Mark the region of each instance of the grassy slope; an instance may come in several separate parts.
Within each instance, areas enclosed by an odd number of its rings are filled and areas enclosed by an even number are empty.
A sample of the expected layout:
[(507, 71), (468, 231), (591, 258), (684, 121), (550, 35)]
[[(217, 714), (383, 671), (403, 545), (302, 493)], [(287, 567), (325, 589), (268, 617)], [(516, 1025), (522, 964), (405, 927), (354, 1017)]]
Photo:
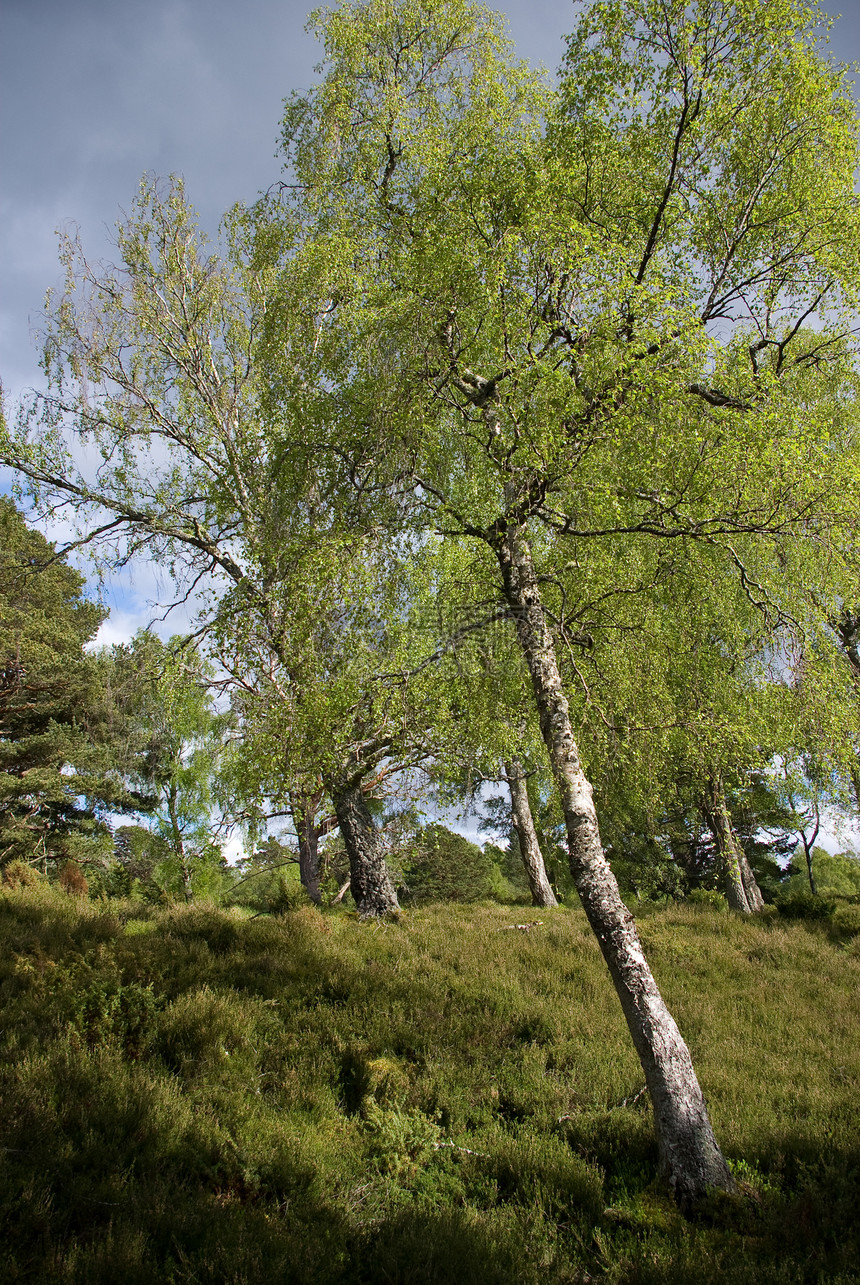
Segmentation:
[(860, 1152), (860, 942), (799, 923), (745, 922), (705, 908), (674, 908), (645, 917), (640, 927), (659, 982), (692, 1048), (720, 1139), (746, 1186), (742, 1200), (721, 1202), (693, 1227), (680, 1220), (654, 1177), (655, 1155), (642, 1078), (596, 945), (579, 911), (539, 912), (544, 924), (525, 934), (505, 927), (532, 912), (446, 906), (411, 913), (399, 924), (372, 926), (308, 909), (253, 923), (207, 908), (154, 912), (127, 904), (104, 911), (41, 889), (0, 896), (0, 1147), (3, 1280), (65, 1282), (487, 1282), (856, 1281)]

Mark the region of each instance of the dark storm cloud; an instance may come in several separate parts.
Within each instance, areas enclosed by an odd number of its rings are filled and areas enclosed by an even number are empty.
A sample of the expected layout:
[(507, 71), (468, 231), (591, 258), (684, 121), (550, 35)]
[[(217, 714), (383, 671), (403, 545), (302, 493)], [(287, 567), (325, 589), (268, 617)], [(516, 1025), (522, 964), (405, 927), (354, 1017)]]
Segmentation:
[[(123, 0), (4, 0), (0, 45), (0, 94), (2, 98), (0, 173), (0, 375), (12, 397), (38, 377), (32, 327), (37, 325), (46, 287), (58, 283), (55, 228), (70, 221), (80, 226), (85, 246), (96, 258), (108, 250), (107, 234), (122, 207), (129, 207), (142, 172), (181, 172), (206, 227), (213, 230), (221, 213), (235, 200), (251, 198), (278, 176), (279, 164), (274, 155), (282, 98), (292, 89), (310, 84), (319, 48), (304, 32), (307, 0)], [(573, 6), (563, 0), (517, 0), (505, 6), (518, 53), (554, 71), (563, 53), (562, 35), (573, 23)], [(836, 56), (846, 61), (860, 53), (860, 13), (839, 21), (831, 45)]]
[(46, 287), (57, 281), (55, 228), (70, 220), (80, 225), (85, 244), (100, 255), (120, 207), (129, 207), (142, 172), (184, 173), (190, 195), (210, 229), (233, 200), (252, 197), (278, 175), (275, 147), (282, 97), (294, 86), (308, 83), (318, 51), (304, 31), (305, 3), (152, 0), (121, 4), (104, 0), (31, 0), (7, 6), (2, 24), (0, 79), (3, 100), (2, 175), (0, 250), (2, 295), (0, 372), (11, 391), (35, 378), (35, 354), (28, 328), (37, 321)]

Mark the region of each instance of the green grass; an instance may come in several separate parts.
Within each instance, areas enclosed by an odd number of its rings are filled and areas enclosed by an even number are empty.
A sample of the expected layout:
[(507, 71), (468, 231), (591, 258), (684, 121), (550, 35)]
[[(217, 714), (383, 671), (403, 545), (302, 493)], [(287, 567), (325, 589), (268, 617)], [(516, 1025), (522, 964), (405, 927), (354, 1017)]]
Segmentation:
[[(741, 1181), (742, 1197), (717, 1203), (694, 1224), (681, 1219), (655, 1177), (656, 1154), (641, 1074), (595, 941), (579, 911), (525, 912), (496, 907), (432, 907), (377, 926), (309, 909), (255, 921), (210, 908), (160, 910), (115, 902), (104, 909), (39, 887), (0, 896), (2, 1031), (0, 1035), (0, 1259), (4, 1281), (107, 1282), (489, 1283), (504, 1282), (856, 1282), (860, 1148), (860, 943), (852, 920), (809, 924), (774, 919), (748, 923), (706, 907), (679, 907), (646, 915), (640, 928), (659, 983), (690, 1044), (719, 1138)], [(515, 919), (544, 921), (528, 933), (505, 930)]]

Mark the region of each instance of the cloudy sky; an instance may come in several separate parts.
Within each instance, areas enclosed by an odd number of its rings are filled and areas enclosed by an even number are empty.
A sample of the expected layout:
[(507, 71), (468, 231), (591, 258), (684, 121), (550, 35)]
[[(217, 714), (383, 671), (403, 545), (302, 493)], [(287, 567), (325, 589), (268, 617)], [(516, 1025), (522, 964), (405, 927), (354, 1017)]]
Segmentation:
[[(122, 209), (129, 209), (142, 173), (181, 173), (206, 229), (215, 232), (220, 215), (237, 199), (251, 199), (279, 176), (280, 163), (275, 154), (283, 98), (293, 89), (309, 86), (321, 50), (304, 31), (308, 0), (117, 0), (0, 0), (0, 373), (8, 406), (39, 379), (36, 338), (46, 289), (62, 284), (57, 261), (57, 228), (77, 224), (90, 258), (110, 256), (110, 233)], [(555, 71), (563, 51), (563, 36), (574, 24), (573, 0), (510, 0), (505, 10), (518, 54)], [(134, 582), (107, 587), (107, 603), (114, 611), (104, 636), (112, 641), (148, 619), (147, 599), (159, 594), (145, 571)], [(831, 51), (843, 63), (860, 59), (860, 3), (842, 0), (850, 16), (837, 19), (831, 34)], [(824, 10), (836, 16), (838, 0), (829, 0)], [(8, 490), (10, 476), (0, 473), (0, 490)]]
[[(46, 289), (62, 284), (57, 259), (57, 228), (76, 224), (90, 258), (110, 256), (110, 234), (121, 210), (129, 208), (143, 172), (180, 173), (207, 230), (214, 232), (221, 214), (238, 199), (250, 199), (280, 176), (280, 163), (275, 154), (283, 98), (293, 89), (309, 86), (321, 49), (304, 31), (310, 0), (91, 0), (0, 0), (0, 371), (8, 407), (40, 378), (36, 338)], [(572, 3), (537, 0), (510, 12), (511, 32), (521, 54), (554, 69), (560, 60), (562, 34), (571, 25)], [(163, 597), (150, 569), (139, 568), (133, 580), (101, 587), (112, 614), (100, 637), (114, 642), (153, 618), (147, 601)], [(182, 628), (176, 615), (160, 631)], [(0, 474), (0, 490), (8, 490), (9, 476)]]
[[(143, 171), (184, 174), (188, 193), (210, 228), (236, 199), (249, 199), (279, 176), (279, 161), (274, 157), (282, 100), (292, 89), (309, 86), (320, 50), (305, 32), (306, 0), (95, 0), (2, 0), (0, 79), (3, 100), (0, 283), (0, 371), (10, 397), (37, 377), (33, 336), (46, 288), (58, 279), (55, 230), (64, 223), (78, 223), (86, 245), (100, 252), (121, 207), (128, 207)], [(572, 4), (537, 0), (510, 10), (511, 31), (522, 55), (554, 68), (560, 60), (562, 34), (571, 24)]]
[[(122, 207), (128, 208), (142, 172), (181, 173), (206, 226), (214, 229), (221, 213), (238, 198), (250, 199), (279, 175), (275, 150), (282, 99), (290, 90), (310, 84), (319, 46), (304, 32), (306, 0), (111, 0), (2, 0), (0, 7), (0, 124), (0, 374), (10, 399), (38, 379), (34, 338), (46, 288), (59, 282), (55, 229), (67, 223), (79, 224), (85, 246), (96, 256), (107, 251), (107, 235)], [(512, 0), (505, 8), (518, 53), (553, 70), (560, 61), (563, 35), (573, 23), (572, 0)], [(832, 52), (844, 62), (860, 58), (860, 7), (855, 0), (842, 0), (854, 14), (838, 20), (832, 34)], [(825, 6), (836, 14), (836, 0)]]

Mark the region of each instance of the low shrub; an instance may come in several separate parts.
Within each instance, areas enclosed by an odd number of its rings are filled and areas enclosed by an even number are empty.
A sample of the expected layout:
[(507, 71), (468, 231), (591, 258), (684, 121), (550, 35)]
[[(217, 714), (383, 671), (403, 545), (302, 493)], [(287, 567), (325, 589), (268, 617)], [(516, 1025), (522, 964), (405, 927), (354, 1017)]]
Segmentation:
[(787, 919), (817, 921), (826, 921), (833, 917), (836, 907), (836, 903), (833, 899), (803, 891), (793, 891), (788, 895), (777, 899), (776, 904), (780, 915)]
[(73, 860), (67, 860), (60, 867), (58, 877), (59, 886), (68, 896), (86, 897), (89, 891), (89, 887), (87, 879), (78, 863)]
[(2, 887), (10, 889), (35, 887), (44, 877), (32, 866), (20, 859), (16, 859), (9, 862), (2, 867)]
[(728, 913), (728, 903), (724, 895), (717, 890), (700, 887), (692, 890), (685, 899), (688, 904), (704, 906), (721, 913)]
[(852, 938), (860, 936), (860, 905), (845, 902), (836, 906), (832, 916), (831, 924), (834, 931), (842, 936)]

